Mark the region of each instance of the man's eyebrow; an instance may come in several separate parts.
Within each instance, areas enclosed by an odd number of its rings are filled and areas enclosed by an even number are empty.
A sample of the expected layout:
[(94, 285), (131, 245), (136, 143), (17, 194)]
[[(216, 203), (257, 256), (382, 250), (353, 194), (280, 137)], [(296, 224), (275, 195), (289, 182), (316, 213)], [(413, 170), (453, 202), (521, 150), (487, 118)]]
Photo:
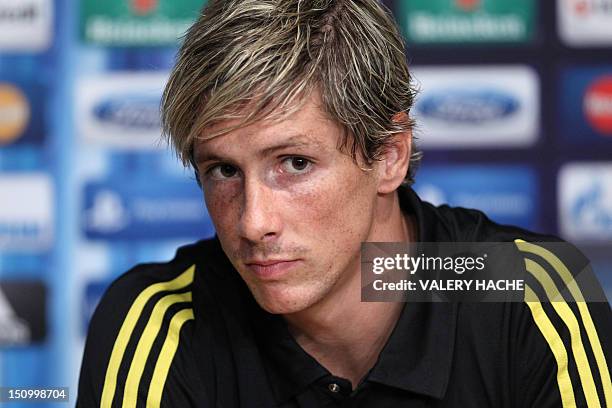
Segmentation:
[[(304, 134), (297, 134), (286, 139), (277, 144), (265, 148), (257, 152), (257, 156), (264, 157), (276, 151), (288, 148), (296, 148), (310, 146), (320, 147), (322, 143), (316, 141)], [(195, 163), (201, 163), (209, 161), (227, 161), (228, 159), (211, 152), (204, 151), (199, 153), (194, 154), (194, 159)]]
[(272, 153), (276, 151), (281, 150), (286, 148), (290, 148), (310, 146), (320, 146), (320, 143), (314, 141), (306, 135), (299, 134), (292, 136), (278, 144), (267, 147), (258, 152), (258, 155), (263, 157)]
[(210, 161), (224, 161), (228, 160), (224, 158), (215, 154), (210, 153), (206, 152), (207, 153), (194, 153), (194, 158), (193, 160), (195, 164), (197, 164)]

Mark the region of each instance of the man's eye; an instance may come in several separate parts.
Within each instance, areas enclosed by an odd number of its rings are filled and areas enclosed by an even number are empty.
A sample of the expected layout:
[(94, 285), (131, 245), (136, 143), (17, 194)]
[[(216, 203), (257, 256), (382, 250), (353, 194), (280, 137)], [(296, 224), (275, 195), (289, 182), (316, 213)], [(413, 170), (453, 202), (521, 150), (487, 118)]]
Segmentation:
[(212, 178), (219, 179), (225, 179), (235, 177), (238, 171), (236, 167), (226, 164), (221, 164), (211, 167), (208, 172)]
[(298, 174), (307, 172), (310, 168), (312, 164), (312, 161), (302, 157), (294, 156), (285, 158), (282, 162), (282, 167), (285, 172), (294, 174)]

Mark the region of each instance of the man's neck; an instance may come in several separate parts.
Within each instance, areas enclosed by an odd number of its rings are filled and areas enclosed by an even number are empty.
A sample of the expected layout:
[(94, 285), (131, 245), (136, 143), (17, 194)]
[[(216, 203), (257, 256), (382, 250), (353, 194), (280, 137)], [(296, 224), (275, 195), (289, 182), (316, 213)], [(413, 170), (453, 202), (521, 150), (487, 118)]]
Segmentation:
[[(374, 302), (361, 302), (361, 292), (360, 259), (356, 259), (341, 283), (326, 299), (299, 313), (284, 316), (294, 337), (300, 346), (333, 374), (350, 380), (354, 388), (374, 365), (396, 324), (404, 304), (400, 303)], [(377, 205), (376, 214), (369, 240), (379, 242), (392, 242), (413, 241), (417, 238), (415, 224), (401, 213), (397, 192), (387, 197), (381, 197)]]

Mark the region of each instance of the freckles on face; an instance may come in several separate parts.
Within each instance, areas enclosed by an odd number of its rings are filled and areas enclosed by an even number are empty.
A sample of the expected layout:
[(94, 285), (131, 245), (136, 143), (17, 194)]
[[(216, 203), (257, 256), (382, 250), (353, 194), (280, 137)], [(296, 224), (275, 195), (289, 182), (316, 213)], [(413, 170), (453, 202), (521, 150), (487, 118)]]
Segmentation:
[[(359, 266), (359, 253), (361, 242), (366, 240), (372, 226), (376, 188), (374, 173), (362, 170), (349, 155), (337, 149), (343, 131), (324, 117), (316, 103), (310, 102), (288, 120), (282, 122), (258, 123), (197, 144), (196, 155), (207, 206), (223, 248), (230, 260), (262, 307), (272, 313), (290, 313), (305, 309), (329, 295), (340, 282), (355, 274), (355, 265)], [(254, 258), (257, 262), (282, 259), (299, 260), (287, 273), (261, 274), (262, 268), (252, 266)]]
[(234, 206), (233, 206), (240, 198), (240, 191), (239, 186), (233, 185), (224, 186), (222, 187), (208, 188), (207, 183), (202, 183), (205, 203), (209, 214), (218, 233), (221, 229), (219, 224), (221, 224), (223, 219), (232, 217), (231, 212)]

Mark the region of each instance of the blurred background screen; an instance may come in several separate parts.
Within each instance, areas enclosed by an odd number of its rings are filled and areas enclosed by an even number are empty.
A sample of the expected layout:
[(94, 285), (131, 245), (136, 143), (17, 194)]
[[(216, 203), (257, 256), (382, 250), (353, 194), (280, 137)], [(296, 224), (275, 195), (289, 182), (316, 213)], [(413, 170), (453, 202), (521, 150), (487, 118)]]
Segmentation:
[[(203, 0), (0, 0), (0, 386), (69, 386), (73, 405), (82, 349), (90, 316), (109, 282), (137, 263), (170, 260), (177, 246), (215, 234), (193, 174), (183, 168), (160, 139), (159, 100), (181, 36), (201, 10)], [(385, 2), (393, 12), (408, 43), (408, 56), (420, 94), (412, 112), (418, 123), (416, 135), (425, 154), (414, 188), (427, 201), (481, 209), (496, 221), (559, 235), (577, 245), (589, 256), (610, 299), (612, 292), (612, 21), (612, 0), (401, 0)]]

